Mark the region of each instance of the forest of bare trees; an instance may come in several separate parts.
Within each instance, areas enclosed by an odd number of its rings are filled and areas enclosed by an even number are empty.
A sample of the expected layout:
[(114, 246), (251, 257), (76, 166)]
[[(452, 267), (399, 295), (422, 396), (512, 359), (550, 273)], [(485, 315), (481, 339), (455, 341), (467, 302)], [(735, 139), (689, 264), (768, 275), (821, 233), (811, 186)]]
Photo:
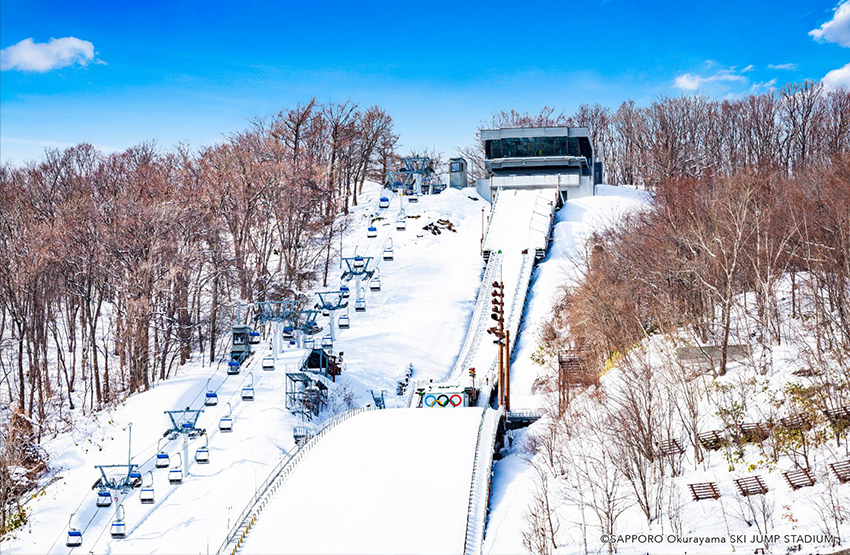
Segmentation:
[[(0, 167), (0, 392), (4, 416), (4, 467), (25, 458), (25, 452), (11, 452), (71, 422), (73, 410), (98, 410), (173, 374), (195, 351), (211, 362), (218, 356), (240, 299), (263, 300), (302, 298), (313, 284), (328, 281), (330, 260), (337, 254), (340, 216), (356, 203), (365, 179), (383, 173), (397, 141), (391, 117), (378, 106), (362, 109), (352, 102), (322, 105), (313, 100), (252, 123), (247, 129), (226, 136), (221, 143), (195, 152), (183, 147), (168, 151), (148, 142), (108, 156), (87, 144), (47, 152), (43, 160), (20, 167)], [(4, 506), (8, 492), (4, 485), (0, 497)]]
[[(490, 120), (482, 122), (479, 129), (573, 125), (588, 127), (595, 151), (604, 161), (606, 183), (638, 185), (652, 189), (665, 180), (678, 177), (729, 176), (747, 168), (781, 170), (788, 173), (814, 163), (825, 163), (837, 154), (850, 150), (850, 93), (845, 89), (825, 91), (820, 83), (805, 82), (786, 86), (778, 91), (751, 95), (736, 99), (714, 99), (699, 95), (669, 97), (663, 96), (643, 107), (630, 100), (624, 102), (615, 110), (596, 104), (582, 104), (571, 116), (548, 106), (533, 114), (508, 110), (495, 113)], [(479, 139), (474, 145), (459, 150), (470, 162), (474, 177), (484, 177), (484, 145)]]

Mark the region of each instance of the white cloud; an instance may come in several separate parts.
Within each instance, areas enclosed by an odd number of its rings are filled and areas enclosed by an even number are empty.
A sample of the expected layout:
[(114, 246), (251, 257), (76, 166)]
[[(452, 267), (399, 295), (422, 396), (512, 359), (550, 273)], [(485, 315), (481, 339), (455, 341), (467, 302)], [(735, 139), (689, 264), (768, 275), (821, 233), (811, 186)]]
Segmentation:
[(741, 73), (745, 73), (750, 72), (755, 70), (755, 66), (751, 64), (743, 68), (742, 67)]
[(46, 43), (35, 43), (32, 38), (25, 39), (0, 51), (0, 70), (10, 70), (31, 71), (41, 73), (75, 64), (85, 66), (91, 62), (104, 64), (99, 60), (95, 60), (95, 50), (91, 42), (72, 37), (52, 38)]
[(763, 91), (775, 91), (776, 87), (777, 79), (774, 78), (770, 80), (765, 82), (758, 82), (754, 83), (751, 87), (751, 92), (755, 94), (759, 93)]
[(722, 69), (710, 76), (705, 76), (695, 75), (688, 73), (676, 77), (675, 82), (675, 87), (685, 90), (691, 91), (696, 90), (701, 87), (704, 83), (717, 82), (746, 82), (746, 78), (739, 74), (735, 73), (734, 69)]
[(808, 34), (817, 40), (836, 43), (844, 47), (850, 47), (850, 0), (843, 0), (835, 7), (833, 18), (823, 24), (820, 28), (810, 31)]
[(849, 63), (841, 68), (839, 68), (831, 71), (826, 74), (822, 80), (825, 89), (830, 90), (834, 90), (843, 87), (850, 89), (850, 63)]
[(781, 64), (768, 64), (768, 69), (779, 70), (783, 70), (795, 71), (799, 68), (796, 63), (785, 63)]

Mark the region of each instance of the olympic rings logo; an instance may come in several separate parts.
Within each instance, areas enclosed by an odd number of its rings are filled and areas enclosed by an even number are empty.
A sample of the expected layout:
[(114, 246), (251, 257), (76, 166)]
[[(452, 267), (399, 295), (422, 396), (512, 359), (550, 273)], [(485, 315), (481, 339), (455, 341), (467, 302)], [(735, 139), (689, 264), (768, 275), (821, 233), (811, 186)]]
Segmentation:
[(446, 394), (435, 395), (433, 394), (429, 394), (424, 398), (423, 403), (428, 407), (438, 406), (442, 408), (449, 406), (456, 407), (461, 406), (463, 402), (462, 396), (458, 394), (453, 394), (450, 396)]

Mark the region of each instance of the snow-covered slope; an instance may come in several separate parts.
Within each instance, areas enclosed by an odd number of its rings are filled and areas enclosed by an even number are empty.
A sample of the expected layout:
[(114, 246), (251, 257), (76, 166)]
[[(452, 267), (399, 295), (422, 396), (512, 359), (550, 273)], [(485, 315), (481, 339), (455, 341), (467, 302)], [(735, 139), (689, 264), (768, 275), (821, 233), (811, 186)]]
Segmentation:
[(471, 473), (482, 408), (466, 408), (447, 410), (404, 409), (366, 412), (340, 425), (314, 448), (275, 497), (253, 529), (241, 552), (246, 554), (309, 553), (396, 553), (460, 553), (463, 547)]

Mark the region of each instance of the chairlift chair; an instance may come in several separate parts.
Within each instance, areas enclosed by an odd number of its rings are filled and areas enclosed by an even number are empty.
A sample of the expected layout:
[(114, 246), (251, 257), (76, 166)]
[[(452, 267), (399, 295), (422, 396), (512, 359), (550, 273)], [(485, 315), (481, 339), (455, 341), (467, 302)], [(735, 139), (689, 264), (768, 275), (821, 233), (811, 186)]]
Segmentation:
[(284, 327), (282, 332), (282, 336), (284, 340), (290, 340), (294, 338), (294, 328), (291, 326), (287, 326), (285, 327)]
[(387, 261), (391, 261), (394, 259), (393, 244), (392, 239), (390, 239), (387, 245), (383, 251), (383, 260)]
[(141, 472), (137, 470), (132, 470), (129, 475), (129, 480), (132, 488), (140, 487), (142, 482), (141, 483), (142, 477)]
[(111, 526), (110, 531), (112, 538), (118, 539), (122, 539), (126, 537), (126, 525), (124, 521), (124, 515), (123, 504), (119, 506), (118, 517), (112, 522)]
[(259, 344), (261, 339), (261, 335), (259, 332), (255, 331), (251, 331), (250, 333), (249, 331), (249, 344)]
[(379, 207), (380, 209), (384, 209), (389, 208), (390, 202), (389, 198), (387, 197), (382, 196), (379, 200)]
[(348, 313), (348, 309), (346, 309), (346, 313), (340, 316), (338, 321), (338, 325), (340, 329), (350, 329), (350, 318)]
[(416, 192), (412, 192), (408, 197), (408, 202), (413, 203), (418, 203), (419, 198), (417, 193)]
[(205, 435), (205, 442), (204, 446), (200, 447), (196, 450), (195, 457), (195, 461), (200, 464), (209, 464), (210, 460), (210, 453), (208, 447), (208, 440)]
[(381, 289), (380, 273), (377, 271), (370, 280), (369, 286), (371, 291), (380, 291)]
[(153, 475), (150, 471), (146, 474), (150, 474), (150, 485), (144, 486), (144, 484), (140, 492), (140, 500), (141, 504), (152, 504), (155, 502), (155, 498), (153, 484)]
[(231, 414), (231, 407), (229, 402), (227, 405), (228, 408), (227, 415), (220, 419), (219, 428), (221, 432), (225, 433), (229, 433), (233, 431), (233, 420)]
[(218, 398), (217, 394), (214, 390), (210, 389), (209, 385), (211, 378), (207, 382), (207, 390), (205, 394), (205, 398), (204, 405), (207, 406), (216, 406), (218, 403)]
[(322, 316), (328, 317), (330, 314), (330, 312), (328, 308), (323, 308), (322, 311)]
[(402, 231), (406, 230), (406, 218), (402, 213), (396, 221), (396, 229), (400, 231)]
[(302, 342), (303, 348), (312, 350), (314, 348), (315, 344), (315, 340), (312, 338), (306, 338), (308, 339), (304, 339), (303, 344)]
[(96, 507), (110, 507), (112, 503), (112, 498), (111, 493), (105, 490), (101, 490), (97, 492)]
[(333, 341), (331, 337), (329, 336), (324, 336), (321, 340), (321, 347), (324, 349), (332, 349), (333, 347)]
[(180, 458), (180, 463), (177, 467), (170, 469), (168, 476), (169, 483), (175, 485), (182, 484), (183, 479), (182, 460), (182, 456), (179, 452), (178, 455)]
[(353, 267), (356, 269), (360, 269), (364, 268), (365, 264), (365, 259), (361, 256), (355, 256), (354, 259), (353, 263)]
[(238, 375), (240, 370), (240, 365), (237, 361), (231, 360), (228, 364), (227, 374), (230, 375)]
[(367, 238), (376, 238), (378, 234), (377, 229), (375, 226), (369, 226), (367, 229)]
[(164, 451), (158, 446), (158, 451), (156, 455), (155, 462), (155, 468), (168, 468), (170, 465), (170, 459), (168, 454)]
[(346, 285), (341, 285), (340, 287), (340, 291), (342, 298), (349, 298), (350, 296), (350, 288)]
[(355, 312), (365, 312), (366, 310), (366, 304), (365, 299), (357, 299), (355, 302)]
[(66, 547), (78, 547), (82, 545), (83, 538), (82, 533), (80, 530), (71, 526), (71, 522), (75, 513), (72, 513), (69, 519), (69, 528), (67, 533), (66, 542)]
[(242, 400), (249, 401), (253, 401), (254, 399), (253, 376), (253, 372), (249, 373), (250, 381), (249, 385), (242, 388), (241, 396)]

